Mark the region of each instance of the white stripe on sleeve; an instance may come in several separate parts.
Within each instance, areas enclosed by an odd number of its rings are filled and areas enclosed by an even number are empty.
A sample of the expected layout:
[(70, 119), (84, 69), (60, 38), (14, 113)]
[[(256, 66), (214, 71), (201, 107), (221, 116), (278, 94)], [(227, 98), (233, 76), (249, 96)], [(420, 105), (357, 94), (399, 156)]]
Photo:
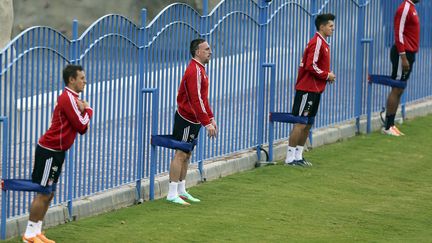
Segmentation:
[(317, 41), (314, 53), (312, 65), (314, 70), (319, 74), (323, 73), (323, 71), (318, 67), (316, 63), (318, 60), (319, 55), (322, 42), (321, 38), (317, 38)]
[(207, 114), (207, 112), (204, 105), (201, 95), (200, 88), (201, 90), (201, 71), (198, 65), (196, 65), (197, 71), (197, 88), (198, 96), (200, 103), (201, 108), (203, 112)]
[(72, 94), (68, 92), (69, 93), (67, 93), (73, 108), (77, 116), (78, 116), (79, 120), (83, 125), (87, 125), (89, 123), (89, 119), (88, 114), (84, 114), (86, 115), (83, 117), (80, 112), (77, 104), (76, 103), (75, 98)]
[(399, 33), (399, 39), (400, 43), (404, 44), (404, 38), (403, 34), (405, 27), (406, 19), (409, 11), (410, 5), (408, 2), (406, 2), (404, 8), (401, 18), (399, 28), (398, 35)]

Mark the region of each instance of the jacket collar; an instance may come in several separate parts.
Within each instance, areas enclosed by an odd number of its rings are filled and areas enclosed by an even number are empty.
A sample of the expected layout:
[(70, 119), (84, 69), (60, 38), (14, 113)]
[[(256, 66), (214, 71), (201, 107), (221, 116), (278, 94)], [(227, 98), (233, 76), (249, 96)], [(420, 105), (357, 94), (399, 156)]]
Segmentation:
[(78, 93), (77, 93), (71, 89), (67, 87), (65, 87), (65, 90), (71, 93), (75, 96), (78, 97), (79, 96)]
[(315, 33), (319, 36), (317, 37), (321, 38), (328, 46), (329, 44), (326, 39), (327, 38), (325, 38), (318, 32)]
[(205, 68), (204, 64), (203, 64), (196, 59), (194, 58), (192, 58), (192, 62), (193, 61), (198, 64), (203, 68)]
[(408, 2), (412, 5), (415, 6), (415, 4), (410, 0), (405, 0)]

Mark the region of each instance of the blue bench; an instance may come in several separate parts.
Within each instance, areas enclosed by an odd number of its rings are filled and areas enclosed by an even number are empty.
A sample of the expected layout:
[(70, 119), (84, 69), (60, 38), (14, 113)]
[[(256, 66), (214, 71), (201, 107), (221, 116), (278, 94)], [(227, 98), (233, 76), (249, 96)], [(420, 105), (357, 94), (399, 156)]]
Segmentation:
[(193, 150), (197, 143), (197, 139), (196, 139), (191, 142), (185, 142), (176, 140), (172, 135), (151, 135), (151, 144), (155, 146), (158, 146), (173, 149), (178, 149), (183, 151), (187, 153), (191, 152)]
[(39, 184), (32, 182), (32, 180), (26, 179), (3, 179), (1, 182), (1, 187), (3, 191), (27, 191), (38, 192), (44, 194), (49, 194), (55, 191), (56, 190), (56, 186), (55, 184), (48, 186), (44, 187)]

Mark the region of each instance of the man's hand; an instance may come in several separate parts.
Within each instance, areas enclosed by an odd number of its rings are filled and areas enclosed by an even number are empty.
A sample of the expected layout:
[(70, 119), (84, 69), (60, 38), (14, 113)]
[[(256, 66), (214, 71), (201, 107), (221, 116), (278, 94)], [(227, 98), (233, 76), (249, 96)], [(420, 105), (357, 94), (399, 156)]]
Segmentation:
[(207, 131), (208, 135), (209, 138), (213, 138), (216, 137), (217, 133), (217, 131), (215, 127), (214, 128), (213, 124), (210, 124), (206, 126)]
[(333, 83), (334, 82), (336, 78), (335, 74), (331, 71), (328, 75), (328, 80), (327, 78), (328, 82)]
[(402, 69), (403, 73), (408, 73), (410, 69), (410, 65), (406, 56), (406, 54), (401, 54), (400, 57), (401, 57), (402, 65)]
[(89, 107), (89, 105), (86, 101), (82, 100), (77, 100), (77, 104), (79, 109), (81, 113), (84, 112), (85, 108)]
[(211, 120), (211, 123), (214, 127), (216, 131), (216, 135), (218, 132), (218, 127), (214, 118)]

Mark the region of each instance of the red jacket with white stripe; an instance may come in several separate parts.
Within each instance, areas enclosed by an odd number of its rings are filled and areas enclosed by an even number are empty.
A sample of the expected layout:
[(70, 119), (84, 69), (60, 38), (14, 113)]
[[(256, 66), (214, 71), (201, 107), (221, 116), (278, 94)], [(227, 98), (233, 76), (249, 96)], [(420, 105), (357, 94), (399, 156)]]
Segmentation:
[(39, 140), (38, 144), (45, 148), (60, 151), (67, 151), (72, 145), (76, 137), (77, 133), (83, 134), (87, 131), (89, 122), (92, 116), (93, 112), (92, 108), (88, 107), (81, 113), (76, 102), (79, 98), (77, 93), (67, 87), (58, 98), (52, 117), (51, 125), (47, 131)]
[(317, 32), (314, 36), (309, 42), (304, 52), (303, 57), (300, 64), (297, 80), (295, 88), (297, 90), (309, 92), (322, 93), (325, 88), (330, 70), (330, 52), (329, 45), (325, 39)]
[(214, 117), (208, 101), (209, 81), (205, 71), (204, 65), (194, 59), (192, 59), (189, 64), (181, 81), (177, 96), (178, 113), (183, 118), (192, 123), (201, 124), (205, 126), (209, 125)]
[(398, 8), (395, 15), (394, 20), (394, 24), (395, 44), (397, 49), (400, 54), (404, 54), (406, 51), (413, 52), (417, 52), (419, 47), (420, 27), (420, 23), (418, 15), (413, 2), (409, 0), (405, 0)]

